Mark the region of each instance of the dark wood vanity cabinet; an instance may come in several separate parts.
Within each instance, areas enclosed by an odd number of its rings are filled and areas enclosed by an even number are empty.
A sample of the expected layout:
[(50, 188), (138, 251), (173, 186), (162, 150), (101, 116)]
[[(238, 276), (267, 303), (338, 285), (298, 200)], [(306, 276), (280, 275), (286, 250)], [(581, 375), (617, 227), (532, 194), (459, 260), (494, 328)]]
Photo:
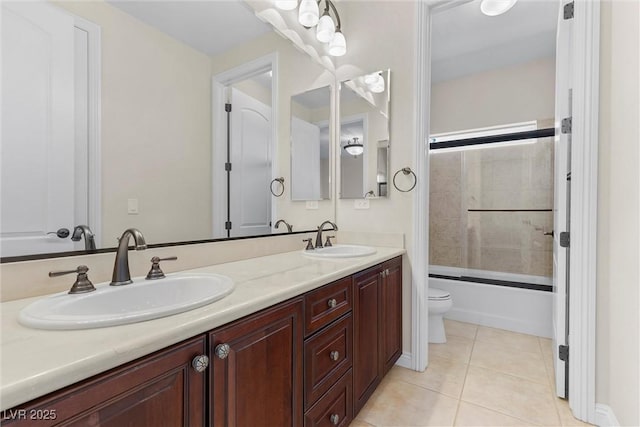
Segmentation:
[(366, 270), (353, 276), (354, 308), (353, 312), (354, 320), (354, 359), (353, 366), (354, 396), (355, 414), (359, 412), (385, 375), (401, 355), (402, 337), (402, 259), (398, 257), (379, 265)]
[(2, 425), (29, 426), (51, 426), (55, 425), (76, 426), (177, 426), (194, 427), (206, 425), (206, 408), (205, 404), (206, 386), (206, 371), (199, 372), (191, 365), (196, 357), (206, 354), (205, 335), (194, 338), (63, 389), (14, 409), (2, 412)]
[(209, 339), (212, 361), (210, 372), (210, 408), (211, 426), (302, 426), (303, 422), (302, 384), (303, 312), (302, 299), (299, 298), (247, 317), (215, 330), (209, 334)]
[(402, 334), (401, 316), (402, 264), (398, 257), (200, 335), (43, 397), (3, 412), (2, 425), (151, 426), (219, 426), (292, 427), (348, 426), (400, 355)]

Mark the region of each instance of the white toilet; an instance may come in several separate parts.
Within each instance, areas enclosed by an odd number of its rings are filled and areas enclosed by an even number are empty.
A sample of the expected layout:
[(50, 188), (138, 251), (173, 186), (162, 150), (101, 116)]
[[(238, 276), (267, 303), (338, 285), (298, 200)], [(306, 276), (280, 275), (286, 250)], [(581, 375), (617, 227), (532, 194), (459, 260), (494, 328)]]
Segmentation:
[(446, 336), (444, 327), (443, 316), (446, 312), (450, 310), (452, 306), (452, 299), (449, 292), (435, 288), (429, 288), (428, 291), (429, 343), (446, 343)]

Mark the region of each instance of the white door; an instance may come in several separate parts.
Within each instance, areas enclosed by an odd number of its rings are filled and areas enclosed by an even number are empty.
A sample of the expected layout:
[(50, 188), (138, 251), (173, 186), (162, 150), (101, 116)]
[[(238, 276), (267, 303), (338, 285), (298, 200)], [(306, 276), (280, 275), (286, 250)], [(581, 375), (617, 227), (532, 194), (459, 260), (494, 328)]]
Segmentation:
[(560, 346), (568, 346), (568, 335), (569, 331), (568, 316), (569, 281), (568, 272), (569, 248), (561, 245), (561, 234), (569, 231), (570, 204), (570, 160), (571, 138), (570, 130), (562, 128), (563, 119), (571, 117), (572, 19), (564, 19), (564, 7), (560, 7), (557, 37), (556, 62), (556, 101), (555, 114), (556, 132), (554, 149), (554, 222), (553, 263), (554, 299), (553, 318), (554, 334), (553, 340), (554, 354), (554, 363), (557, 395), (561, 397), (567, 397), (568, 371), (568, 362), (561, 359)]
[(230, 237), (267, 234), (271, 233), (271, 200), (270, 183), (272, 178), (271, 157), (271, 108), (233, 87), (231, 93), (230, 144), (230, 158), (232, 166), (230, 177), (230, 218), (231, 224)]
[(12, 256), (33, 253), (44, 253), (73, 250), (74, 246), (70, 239), (60, 239), (54, 234), (46, 234), (62, 228), (71, 228), (74, 223), (74, 19), (45, 3), (25, 2), (2, 2), (2, 87), (1, 186), (0, 238), (2, 256)]
[(318, 125), (305, 121), (292, 115), (291, 128), (291, 192), (292, 200), (321, 200), (320, 181), (320, 139), (321, 131)]

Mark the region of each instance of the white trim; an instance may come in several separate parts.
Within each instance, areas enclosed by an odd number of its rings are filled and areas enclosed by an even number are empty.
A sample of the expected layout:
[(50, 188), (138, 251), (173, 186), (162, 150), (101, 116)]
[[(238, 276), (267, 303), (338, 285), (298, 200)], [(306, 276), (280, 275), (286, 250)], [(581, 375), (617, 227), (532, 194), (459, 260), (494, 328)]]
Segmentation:
[(572, 126), (571, 179), (571, 211), (570, 226), (571, 240), (570, 263), (569, 336), (570, 359), (569, 368), (569, 403), (575, 417), (593, 424), (595, 420), (596, 280), (597, 184), (599, 103), (599, 55), (600, 1), (575, 2), (573, 45), (574, 55), (573, 73)]
[(414, 64), (416, 97), (414, 110), (416, 126), (416, 140), (414, 145), (415, 171), (417, 182), (413, 199), (413, 262), (411, 263), (412, 279), (411, 305), (412, 309), (411, 338), (411, 367), (417, 371), (424, 371), (428, 363), (428, 308), (426, 302), (426, 294), (428, 287), (428, 245), (429, 225), (425, 218), (429, 211), (429, 156), (429, 147), (428, 142), (430, 123), (430, 96), (431, 68), (430, 43), (431, 11), (425, 0), (421, 0), (417, 3), (416, 24), (416, 64)]
[[(225, 92), (226, 86), (252, 77), (270, 70), (272, 71), (271, 104), (271, 163), (272, 177), (278, 176), (277, 153), (278, 129), (279, 92), (278, 75), (278, 53), (274, 52), (245, 63), (215, 75), (212, 78), (212, 96), (211, 100), (212, 116), (212, 155), (211, 159), (212, 171), (211, 177), (212, 181), (212, 218), (226, 217), (226, 199), (223, 191), (217, 191), (216, 183), (226, 182), (223, 168), (215, 168), (215, 159), (226, 158), (226, 119), (224, 110), (217, 107), (226, 101)], [(218, 220), (218, 225), (212, 223), (213, 237), (226, 237), (226, 231), (222, 222)], [(272, 196), (271, 212), (272, 221), (277, 217), (277, 199)]]
[(399, 358), (396, 362), (395, 365), (405, 368), (410, 369), (412, 369), (412, 357), (411, 353), (403, 352)]
[(595, 404), (595, 425), (602, 427), (616, 427), (621, 426), (617, 419), (611, 407), (607, 405), (601, 404)]
[(94, 232), (96, 247), (101, 249), (103, 233), (102, 227), (101, 168), (101, 27), (89, 21), (72, 14), (74, 21), (74, 26), (86, 32), (88, 43), (88, 105), (88, 190), (88, 223)]

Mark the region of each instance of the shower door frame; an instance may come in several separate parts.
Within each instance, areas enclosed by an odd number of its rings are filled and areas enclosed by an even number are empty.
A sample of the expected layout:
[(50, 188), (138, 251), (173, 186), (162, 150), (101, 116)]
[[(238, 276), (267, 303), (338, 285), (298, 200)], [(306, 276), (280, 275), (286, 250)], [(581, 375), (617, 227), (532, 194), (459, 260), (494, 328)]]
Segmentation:
[[(600, 5), (600, 0), (576, 2), (573, 26), (573, 116), (572, 139), (581, 143), (575, 144), (572, 151), (571, 240), (572, 244), (570, 273), (573, 281), (582, 285), (573, 288), (569, 303), (572, 329), (570, 336), (571, 360), (569, 376), (569, 404), (575, 417), (596, 424), (595, 379), (596, 300), (597, 167), (598, 159), (599, 89)], [(413, 198), (413, 251), (415, 259), (424, 261), (412, 263), (412, 291), (411, 364), (414, 370), (423, 371), (428, 363), (428, 316), (426, 302), (428, 283), (428, 221), (424, 221), (429, 211), (429, 150), (431, 63), (431, 18), (434, 10), (444, 10), (467, 2), (469, 0), (419, 0), (416, 6), (416, 51), (415, 86), (417, 95), (415, 103), (416, 141), (414, 148), (415, 168), (418, 183)]]

